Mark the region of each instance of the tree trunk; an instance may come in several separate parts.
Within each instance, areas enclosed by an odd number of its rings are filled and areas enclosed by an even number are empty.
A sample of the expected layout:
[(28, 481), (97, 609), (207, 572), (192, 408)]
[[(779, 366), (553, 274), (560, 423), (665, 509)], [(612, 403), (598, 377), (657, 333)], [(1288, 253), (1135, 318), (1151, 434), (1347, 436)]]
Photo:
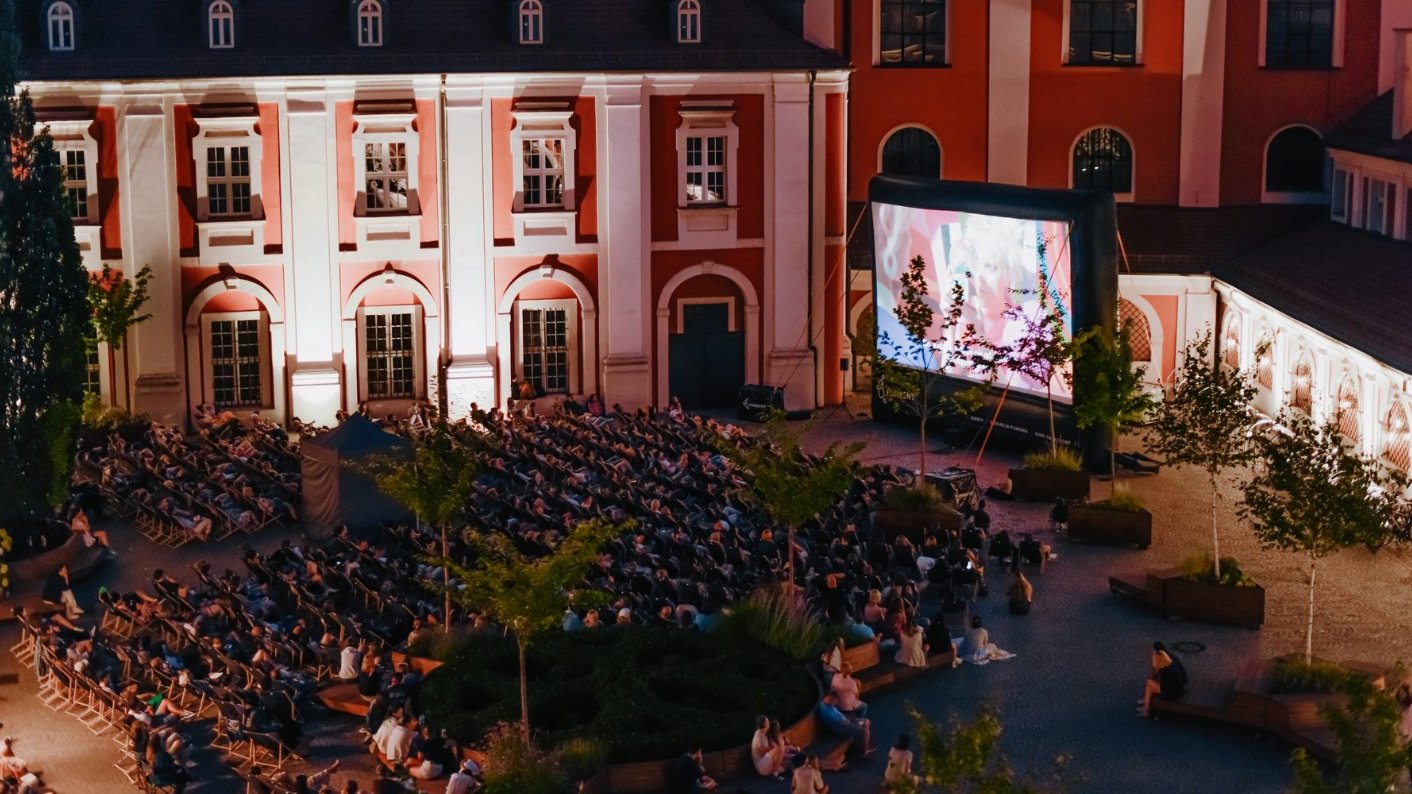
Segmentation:
[(1305, 659), (1306, 663), (1312, 663), (1312, 645), (1315, 610), (1315, 590), (1317, 563), (1318, 558), (1312, 554), (1310, 560), (1308, 613), (1306, 630)]
[(922, 485), (926, 480), (926, 411), (922, 411), (922, 422), (920, 430), (922, 439), (922, 463), (918, 467), (918, 473), (916, 473), (916, 485)]
[(530, 747), (531, 737), (528, 697), (526, 651), (526, 645), (520, 634), (516, 633), (516, 640), (518, 652), (520, 697), (521, 703), (521, 728), (522, 738), (527, 751)]
[(451, 622), (451, 603), (449, 581), (449, 550), (447, 532), (444, 523), (441, 528), (441, 552), (443, 559), (443, 602), (444, 609), (442, 619), (443, 633), (449, 633)]
[(1217, 510), (1219, 498), (1217, 475), (1213, 472), (1208, 474), (1211, 493), (1211, 522), (1213, 542), (1212, 551), (1215, 581), (1220, 582), (1221, 572), (1219, 537)]
[(1055, 419), (1052, 395), (1052, 389), (1048, 381), (1046, 383), (1046, 395), (1048, 407), (1049, 430), (1050, 436), (1050, 449), (1051, 457), (1057, 456), (1057, 440), (1055, 426)]
[(1116, 459), (1119, 435), (1117, 429), (1113, 429), (1110, 441), (1110, 500), (1116, 496)]

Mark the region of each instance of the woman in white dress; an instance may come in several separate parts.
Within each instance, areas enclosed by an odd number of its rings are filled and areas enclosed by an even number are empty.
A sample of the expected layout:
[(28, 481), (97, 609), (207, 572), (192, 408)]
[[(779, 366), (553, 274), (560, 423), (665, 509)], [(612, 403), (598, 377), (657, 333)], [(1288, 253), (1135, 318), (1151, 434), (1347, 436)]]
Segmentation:
[(923, 633), (920, 627), (909, 618), (900, 633), (898, 649), (894, 657), (896, 662), (913, 667), (925, 668), (927, 664), (927, 653), (930, 647), (925, 643)]

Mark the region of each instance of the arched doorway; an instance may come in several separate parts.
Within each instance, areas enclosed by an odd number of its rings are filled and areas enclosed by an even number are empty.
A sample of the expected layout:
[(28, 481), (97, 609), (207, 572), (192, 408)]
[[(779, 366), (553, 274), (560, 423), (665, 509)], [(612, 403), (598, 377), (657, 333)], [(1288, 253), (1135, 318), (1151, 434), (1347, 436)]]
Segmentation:
[(684, 407), (697, 410), (726, 407), (734, 404), (739, 387), (759, 374), (759, 307), (755, 289), (744, 275), (733, 268), (709, 262), (682, 270), (664, 285), (657, 305), (657, 353), (659, 362), (666, 361), (666, 372), (662, 373), (659, 366), (657, 395), (659, 404), (665, 405), (672, 395), (680, 398)]
[(210, 404), (221, 410), (258, 411), (281, 423), (286, 422), (285, 337), (283, 311), (273, 294), (261, 284), (245, 276), (232, 274), (209, 283), (192, 298), (185, 315), (184, 332), (187, 364), (188, 406), (192, 412), (198, 404)]
[(498, 393), (502, 405), (514, 395), (514, 384), (527, 379), (539, 394), (589, 395), (598, 392), (597, 321), (596, 305), (592, 293), (580, 277), (570, 269), (547, 261), (540, 266), (522, 273), (507, 287), (497, 306)]
[(343, 306), (342, 323), (345, 369), (345, 399), (349, 410), (366, 402), (374, 415), (405, 412), (413, 401), (436, 398), (434, 381), (441, 347), (441, 327), (438, 303), (429, 289), (416, 278), (389, 266), (358, 283)]

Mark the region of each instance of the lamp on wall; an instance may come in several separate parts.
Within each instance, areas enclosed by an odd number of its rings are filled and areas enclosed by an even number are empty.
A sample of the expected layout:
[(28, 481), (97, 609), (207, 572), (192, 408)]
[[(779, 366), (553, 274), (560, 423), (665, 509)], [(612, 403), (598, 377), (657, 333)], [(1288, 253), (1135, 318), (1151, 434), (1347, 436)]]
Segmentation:
[(389, 260), (382, 271), (383, 281), (385, 285), (390, 285), (394, 284), (395, 278), (395, 270), (392, 263)]
[(237, 274), (231, 264), (223, 262), (218, 264), (218, 274), (226, 290), (232, 290), (236, 289)]

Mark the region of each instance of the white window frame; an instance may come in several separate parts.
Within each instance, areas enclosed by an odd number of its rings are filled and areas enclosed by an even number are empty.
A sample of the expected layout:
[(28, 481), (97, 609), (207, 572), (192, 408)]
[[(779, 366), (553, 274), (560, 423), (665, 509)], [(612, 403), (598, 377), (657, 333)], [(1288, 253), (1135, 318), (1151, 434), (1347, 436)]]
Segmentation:
[[(1335, 160), (1332, 164), (1330, 183), (1330, 219), (1346, 224), (1350, 222), (1352, 214), (1351, 209), (1355, 200), (1354, 187), (1354, 170), (1341, 164)], [(1342, 206), (1340, 207), (1335, 201), (1342, 192)]]
[(540, 300), (518, 300), (514, 301), (513, 316), (514, 370), (516, 382), (525, 377), (524, 371), (523, 327), (523, 311), (528, 310), (563, 310), (565, 314), (565, 324), (568, 370), (568, 383), (567, 394), (578, 394), (581, 389), (580, 360), (581, 354), (579, 335), (579, 301), (571, 298)]
[[(356, 128), (352, 137), (356, 194), (355, 217), (409, 216), (420, 216), (419, 185), (418, 173), (419, 165), (419, 135), (414, 128), (416, 113), (389, 113), (385, 114), (359, 114), (354, 116)], [(368, 209), (366, 193), (367, 177), (365, 150), (367, 144), (382, 144), (401, 143), (405, 145), (407, 168), (407, 206), (405, 210)]]
[[(1371, 176), (1365, 175), (1362, 180), (1363, 188), (1360, 192), (1361, 221), (1359, 227), (1375, 234), (1392, 237), (1396, 219), (1389, 217), (1390, 212), (1389, 205), (1392, 204), (1395, 210), (1395, 190), (1397, 184), (1395, 180), (1378, 175)], [(1376, 227), (1373, 220), (1374, 214), (1373, 201), (1375, 192), (1381, 193), (1379, 210)]]
[(941, 68), (951, 66), (952, 10), (956, 2), (963, 2), (966, 0), (946, 0), (944, 13), (946, 14), (942, 61), (938, 63), (929, 63), (883, 62), (881, 56), (882, 0), (872, 0), (872, 29), (870, 51), (871, 65), (889, 68)]
[(1134, 142), (1134, 137), (1121, 128), (1111, 125), (1099, 125), (1085, 129), (1075, 138), (1069, 147), (1067, 164), (1068, 178), (1068, 185), (1070, 189), (1075, 189), (1074, 160), (1078, 144), (1090, 133), (1096, 130), (1108, 129), (1118, 133), (1127, 141), (1131, 152), (1130, 190), (1126, 192), (1113, 194), (1115, 203), (1134, 203), (1137, 183), (1137, 167), (1138, 163), (1137, 148)]
[(212, 49), (230, 49), (234, 47), (235, 38), (234, 34), (235, 24), (235, 17), (234, 8), (228, 0), (212, 0), (207, 7), (208, 46)]
[[(678, 177), (677, 182), (677, 205), (679, 209), (704, 210), (734, 209), (737, 204), (739, 130), (734, 120), (735, 107), (717, 102), (697, 103), (684, 100), (679, 112), (681, 121), (676, 133)], [(724, 153), (725, 157), (725, 196), (722, 202), (692, 202), (687, 199), (687, 142), (689, 138), (706, 138), (725, 137)], [(703, 140), (703, 156), (705, 151)]]
[[(423, 399), (426, 394), (426, 373), (424, 349), (426, 344), (423, 309), (419, 304), (361, 307), (357, 311), (357, 348), (358, 392), (360, 402), (374, 401), (380, 403)], [(367, 346), (367, 316), (372, 315), (390, 316), (400, 314), (411, 314), (412, 347), (411, 354), (413, 371), (412, 394), (405, 396), (371, 396), (369, 387), (370, 375)]]
[(699, 44), (702, 40), (702, 10), (700, 0), (678, 0), (676, 7), (675, 29), (676, 33), (676, 42), (680, 44)]
[(544, 10), (541, 0), (520, 0), (517, 7), (517, 33), (518, 43), (522, 45), (541, 45), (544, 41)]
[[(86, 216), (74, 216), (74, 224), (85, 226), (97, 225), (99, 215), (97, 186), (98, 146), (90, 131), (92, 124), (91, 120), (54, 121), (47, 122), (54, 148), (62, 166), (66, 161), (65, 153), (71, 151), (81, 152), (84, 157), (85, 168)], [(66, 196), (70, 181), (65, 175)]]
[(206, 313), (201, 314), (201, 349), (203, 402), (215, 405), (214, 362), (212, 356), (212, 326), (213, 322), (228, 321), (235, 322), (254, 319), (259, 321), (260, 373), (260, 406), (235, 406), (241, 410), (268, 410), (274, 408), (273, 374), (274, 369), (271, 354), (271, 334), (268, 314), (262, 310), (236, 312)]
[(359, 47), (383, 47), (385, 22), (383, 7), (380, 0), (361, 0), (356, 10), (357, 42)]
[(46, 14), (46, 25), (48, 49), (52, 52), (74, 52), (76, 41), (76, 13), (71, 3), (64, 0), (59, 0), (49, 5)]
[[(1332, 27), (1331, 58), (1330, 68), (1342, 68), (1344, 64), (1344, 47), (1346, 16), (1346, 0), (1333, 0), (1332, 5), (1333, 18)], [(1269, 0), (1257, 0), (1259, 9), (1258, 52), (1258, 66), (1262, 68), (1267, 67), (1267, 41)]]
[(684, 333), (684, 307), (691, 305), (706, 305), (723, 304), (727, 305), (728, 332), (737, 332), (738, 329), (735, 300), (729, 297), (719, 296), (721, 297), (693, 297), (676, 299), (676, 319), (674, 333), (679, 334)]
[[(514, 124), (510, 134), (510, 149), (513, 185), (513, 212), (573, 211), (576, 207), (575, 169), (576, 165), (576, 133), (571, 124), (573, 109), (557, 104), (552, 106), (521, 105), (512, 112)], [(523, 192), (524, 178), (523, 148), (525, 141), (535, 140), (556, 139), (562, 141), (563, 191), (561, 205), (525, 205)]]
[[(1127, 68), (1144, 65), (1144, 28), (1146, 0), (1136, 0), (1137, 4), (1134, 58), (1132, 63), (1121, 63), (1117, 62), (1101, 63), (1080, 62), (1073, 65), (1078, 66), (1100, 68)], [(1070, 65), (1071, 0), (1064, 0), (1063, 8), (1061, 48), (1060, 59), (1062, 64)]]
[[(263, 219), (262, 188), (262, 136), (254, 129), (259, 119), (253, 116), (213, 117), (196, 119), (201, 132), (193, 139), (192, 152), (196, 170), (197, 222), (247, 221)], [(207, 173), (208, 151), (212, 148), (247, 147), (249, 154), (251, 197), (251, 212), (247, 215), (226, 214), (214, 216), (210, 213), (209, 197), (210, 193)]]

